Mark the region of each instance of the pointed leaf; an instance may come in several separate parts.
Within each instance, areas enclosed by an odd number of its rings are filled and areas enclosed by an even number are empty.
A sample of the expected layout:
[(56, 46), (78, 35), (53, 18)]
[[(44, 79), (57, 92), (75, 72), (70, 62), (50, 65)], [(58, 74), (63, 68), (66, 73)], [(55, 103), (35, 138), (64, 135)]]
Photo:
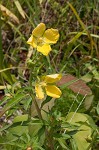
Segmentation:
[(19, 122), (23, 122), (28, 120), (28, 114), (23, 115), (17, 116), (16, 116), (13, 121), (13, 123)]
[(24, 19), (25, 19), (25, 13), (21, 6), (21, 5), (18, 0), (14, 0), (14, 2), (19, 12)]
[[(91, 117), (85, 114), (81, 113), (78, 113), (72, 112), (67, 115), (67, 119), (66, 120), (70, 123), (74, 125), (78, 125), (79, 127), (78, 129), (80, 130), (75, 134), (73, 136), (74, 139), (78, 148), (78, 150), (87, 150), (87, 149), (90, 145), (91, 144), (87, 141), (90, 140), (91, 142), (92, 138), (91, 136), (93, 132), (93, 129), (91, 127), (95, 125)], [(80, 123), (81, 122), (83, 123)]]

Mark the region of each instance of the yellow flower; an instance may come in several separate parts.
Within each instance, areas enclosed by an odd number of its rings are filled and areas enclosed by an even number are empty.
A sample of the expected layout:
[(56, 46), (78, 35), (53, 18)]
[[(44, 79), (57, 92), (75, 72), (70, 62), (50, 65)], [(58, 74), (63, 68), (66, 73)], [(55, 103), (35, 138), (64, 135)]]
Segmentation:
[(32, 32), (32, 34), (30, 38), (28, 39), (27, 43), (31, 45), (33, 47), (38, 49), (36, 50), (42, 53), (42, 54), (47, 56), (51, 50), (51, 46), (50, 45), (54, 44), (58, 41), (59, 37), (59, 34), (57, 29), (52, 29), (54, 28), (48, 29), (46, 31), (46, 27), (44, 23), (40, 23)]
[(60, 80), (62, 76), (61, 74), (53, 74), (51, 75), (47, 75), (42, 77), (39, 83), (36, 83), (35, 87), (36, 97), (39, 99), (43, 99), (44, 97), (44, 93), (45, 91), (47, 95), (52, 97), (55, 98), (59, 98), (61, 95), (62, 94), (60, 90), (57, 86), (56, 86), (52, 84)]

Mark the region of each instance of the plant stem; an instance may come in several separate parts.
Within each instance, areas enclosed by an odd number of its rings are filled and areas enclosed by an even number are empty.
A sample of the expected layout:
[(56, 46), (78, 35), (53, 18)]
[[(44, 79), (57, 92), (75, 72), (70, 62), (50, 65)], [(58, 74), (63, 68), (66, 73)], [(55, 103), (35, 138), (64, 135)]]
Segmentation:
[[(46, 127), (45, 125), (45, 132), (48, 142), (48, 146), (49, 146), (51, 150), (54, 150), (53, 138), (51, 137), (50, 133)], [(42, 116), (41, 111), (37, 103), (37, 102), (32, 93), (31, 92), (31, 96), (33, 100), (34, 104), (38, 114), (39, 119), (44, 123), (42, 124), (45, 124), (43, 119)], [(30, 107), (31, 111), (30, 111), (32, 115), (32, 106), (31, 104), (31, 109)]]
[[(42, 116), (41, 111), (34, 96), (33, 90), (31, 90), (30, 95), (32, 99), (33, 104), (34, 102), (35, 108), (36, 110), (39, 118), (43, 123), (44, 124), (45, 124)], [(45, 132), (47, 139), (49, 148), (52, 150), (54, 150), (53, 138), (51, 137), (50, 133), (46, 127), (45, 125)], [(31, 68), (29, 82), (31, 88), (32, 86), (32, 70)], [(30, 119), (32, 115), (32, 104), (30, 107), (29, 114)], [(30, 131), (30, 128), (29, 129)]]
[(49, 66), (49, 68), (51, 71), (52, 72), (53, 71), (54, 73), (54, 69), (52, 65), (51, 64), (49, 56), (46, 56)]
[[(35, 107), (39, 118), (43, 121), (42, 114), (41, 116), (41, 111), (34, 96), (33, 90), (31, 90), (30, 95), (32, 99), (32, 102), (34, 102)], [(29, 84), (31, 88), (32, 86), (32, 70), (33, 72), (32, 67), (30, 71)], [(32, 112), (32, 105), (31, 105), (29, 113), (31, 114), (29, 114), (31, 118)]]
[[(41, 111), (37, 103), (37, 102), (32, 93), (31, 92), (31, 96), (35, 106), (39, 119), (41, 119), (43, 122), (44, 123), (41, 113)], [(30, 110), (31, 108), (31, 115), (32, 113), (32, 104)]]

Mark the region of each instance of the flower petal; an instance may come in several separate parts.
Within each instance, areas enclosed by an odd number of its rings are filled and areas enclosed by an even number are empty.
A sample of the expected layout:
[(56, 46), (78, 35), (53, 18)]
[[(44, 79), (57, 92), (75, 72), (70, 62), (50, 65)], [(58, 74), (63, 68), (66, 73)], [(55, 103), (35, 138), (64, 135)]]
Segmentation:
[(47, 83), (53, 83), (59, 81), (62, 77), (62, 75), (60, 74), (53, 74), (51, 75), (47, 75), (42, 77), (42, 81), (43, 80)]
[(31, 45), (32, 47), (36, 48), (37, 46), (37, 42), (36, 38), (32, 37), (34, 36), (32, 34), (31, 36), (28, 40), (27, 43)]
[(46, 30), (43, 36), (44, 38), (45, 43), (53, 44), (57, 42), (59, 38), (59, 33), (57, 29), (55, 29), (51, 28), (51, 29)]
[(35, 87), (36, 97), (39, 99), (43, 99), (44, 97), (44, 93), (42, 87), (38, 84), (37, 83)]
[(38, 38), (42, 36), (43, 36), (44, 32), (46, 28), (46, 27), (44, 23), (40, 23), (32, 32), (32, 35)]
[(37, 46), (37, 50), (43, 54), (43, 55), (47, 56), (51, 50), (51, 48), (49, 44), (45, 44), (42, 46)]
[(59, 98), (61, 95), (62, 94), (59, 88), (54, 85), (48, 85), (45, 87), (46, 93), (47, 95), (52, 97), (55, 98)]

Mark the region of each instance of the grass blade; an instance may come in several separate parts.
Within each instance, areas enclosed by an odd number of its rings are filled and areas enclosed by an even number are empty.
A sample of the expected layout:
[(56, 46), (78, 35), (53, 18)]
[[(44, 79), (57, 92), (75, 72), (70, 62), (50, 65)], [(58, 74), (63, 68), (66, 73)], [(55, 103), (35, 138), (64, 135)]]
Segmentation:
[(14, 2), (19, 12), (24, 19), (25, 19), (25, 13), (21, 6), (21, 5), (18, 0), (14, 0)]
[(8, 16), (12, 19), (14, 19), (12, 20), (18, 24), (19, 24), (19, 19), (9, 10), (1, 4), (0, 3), (0, 8), (2, 13), (3, 13), (7, 16)]
[(68, 2), (68, 4), (75, 15), (78, 21), (83, 29), (84, 30), (85, 30), (90, 41), (91, 53), (91, 57), (93, 54), (93, 46), (97, 47), (96, 46), (96, 45), (93, 40), (85, 24), (83, 23), (78, 14), (74, 7), (73, 7), (71, 3)]
[[(2, 41), (1, 28), (1, 18), (0, 21), (0, 70), (2, 68), (3, 60), (3, 56), (2, 45)], [(1, 10), (0, 12), (0, 19), (1, 17)]]

